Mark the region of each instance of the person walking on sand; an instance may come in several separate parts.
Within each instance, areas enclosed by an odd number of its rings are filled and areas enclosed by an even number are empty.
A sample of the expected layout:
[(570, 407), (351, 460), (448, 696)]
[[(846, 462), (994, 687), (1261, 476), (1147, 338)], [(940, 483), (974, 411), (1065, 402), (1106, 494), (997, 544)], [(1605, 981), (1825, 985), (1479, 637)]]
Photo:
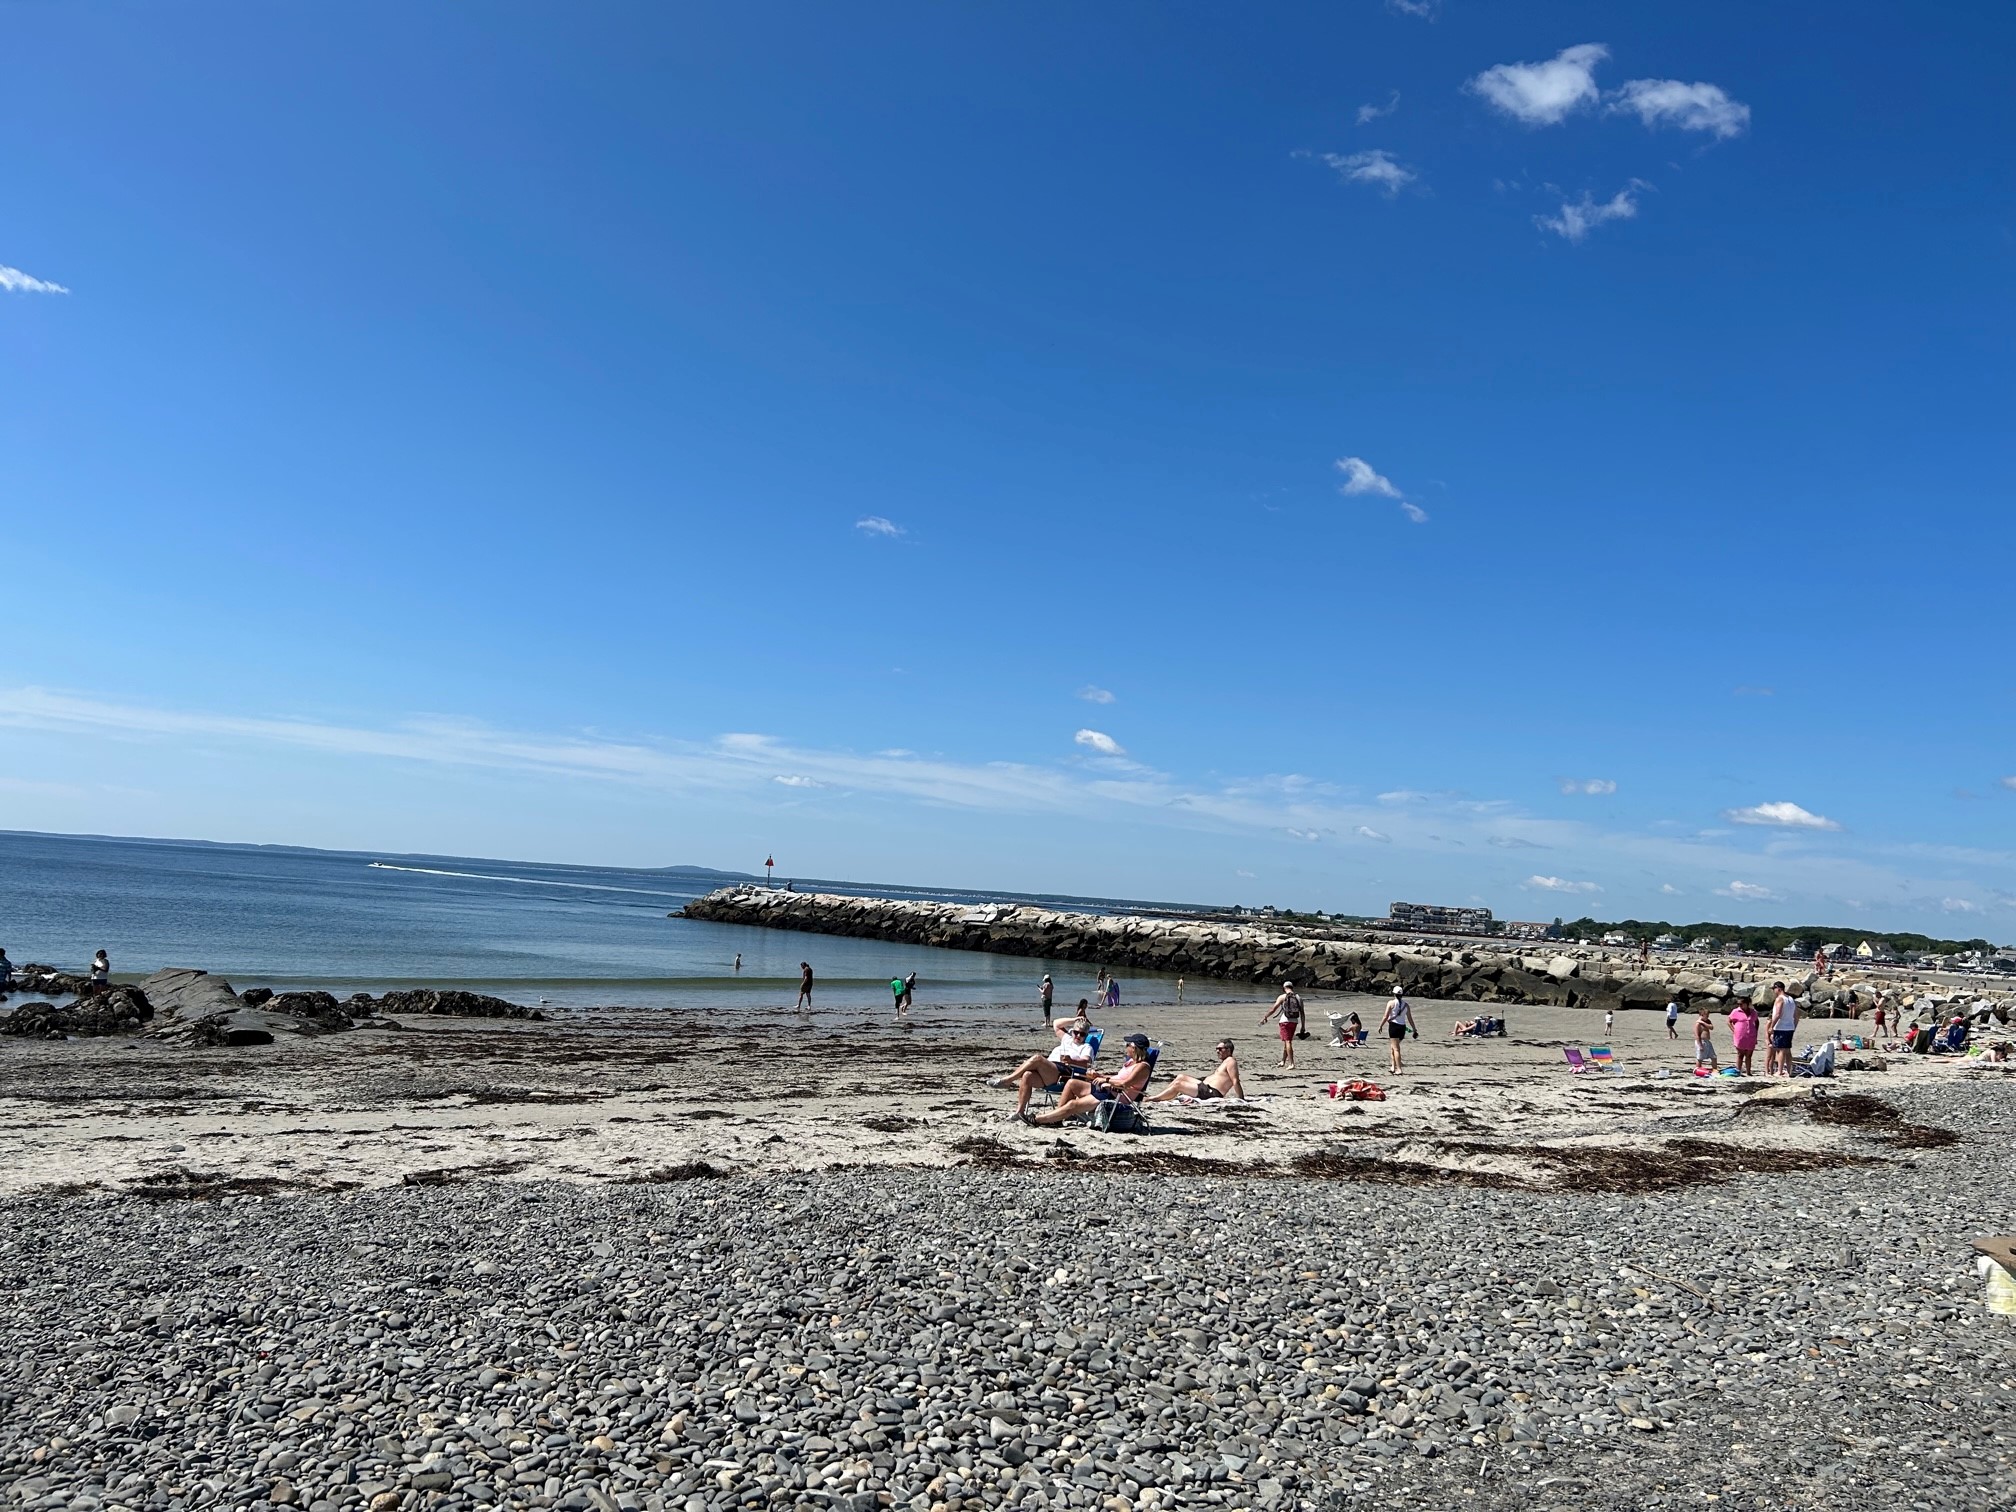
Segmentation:
[(1410, 1031), (1418, 1038), (1418, 1030), (1413, 1019), (1413, 1011), (1401, 988), (1396, 986), (1393, 997), (1386, 1006), (1380, 1025), (1389, 1038), (1389, 1056), (1391, 1071), (1398, 1075), (1403, 1069), (1401, 1044)]
[(734, 972), (738, 974), (742, 968), (743, 958), (742, 953), (739, 952), (734, 956), (733, 967)]
[(1047, 973), (1041, 979), (1039, 991), (1041, 1009), (1045, 1026), (1052, 1026), (1053, 1020), (1054, 984), (1051, 975)]
[(1776, 982), (1774, 986), (1774, 996), (1769, 1027), (1770, 1038), (1767, 1056), (1766, 1075), (1776, 1074), (1789, 1077), (1792, 1073), (1792, 1050), (1798, 1015), (1797, 1002), (1787, 991), (1785, 982)]
[[(1879, 1040), (1884, 1036), (1886, 1025), (1886, 1009), (1883, 1001), (1879, 999), (1874, 1006), (1873, 1015), (1873, 1027), (1874, 1037)], [(0, 966), (4, 966), (4, 950), (0, 950)]]
[(811, 1007), (813, 1000), (814, 976), (813, 969), (808, 962), (800, 961), (801, 984), (796, 1007), (802, 1010)]
[(889, 985), (892, 991), (895, 1015), (900, 1018), (904, 1015), (904, 982), (901, 977), (891, 978)]
[(1604, 1033), (1606, 1041), (1611, 1038), (1614, 1027), (1614, 1009), (1606, 1008), (1604, 1018)]
[(1284, 981), (1281, 985), (1281, 993), (1260, 1020), (1262, 1028), (1278, 1018), (1278, 1031), (1281, 1044), (1281, 1059), (1278, 1064), (1280, 1069), (1295, 1069), (1295, 1038), (1301, 1027), (1304, 1015), (1303, 1005), (1292, 981)]
[(1184, 988), (1185, 984), (1183, 979), (1180, 975), (1177, 979), (1175, 989), (1175, 1003), (1180, 1006), (1183, 1002)]
[(1669, 1000), (1666, 1010), (1666, 1023), (1668, 1031), (1669, 1040), (1678, 1038), (1677, 1023), (1680, 1011), (1677, 1000)]
[(1120, 998), (1120, 983), (1118, 978), (1115, 976), (1108, 979), (1106, 990), (1105, 1006), (1109, 1009), (1117, 1008)]
[(902, 981), (902, 990), (900, 998), (900, 1007), (902, 1011), (907, 1013), (914, 1005), (914, 991), (918, 978), (918, 972), (913, 969)]
[(1098, 971), (1095, 984), (1094, 1001), (1100, 1004), (1104, 1004), (1108, 973), (1102, 965)]

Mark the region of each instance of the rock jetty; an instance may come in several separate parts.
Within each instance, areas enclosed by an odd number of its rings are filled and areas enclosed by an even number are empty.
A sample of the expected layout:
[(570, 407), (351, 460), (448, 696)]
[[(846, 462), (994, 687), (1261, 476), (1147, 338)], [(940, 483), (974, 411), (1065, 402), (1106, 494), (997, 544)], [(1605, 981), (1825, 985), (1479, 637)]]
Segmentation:
[[(1910, 1008), (1918, 999), (1895, 983), (1835, 981), (1768, 962), (1649, 966), (1590, 949), (1525, 949), (1460, 938), (1433, 944), (1297, 932), (1272, 926), (1154, 916), (1071, 913), (1015, 904), (968, 905), (785, 891), (746, 884), (719, 889), (687, 905), (678, 915), (690, 919), (1084, 963), (1190, 977), (1256, 983), (1292, 980), (1302, 988), (1380, 994), (1400, 984), (1410, 996), (1449, 1001), (1610, 1009), (1724, 1008), (1739, 1000), (1769, 1001), (1775, 981), (1785, 981), (1810, 1011), (1853, 1016), (1883, 1000)], [(1964, 1011), (2008, 1021), (2009, 1002), (1963, 994)]]

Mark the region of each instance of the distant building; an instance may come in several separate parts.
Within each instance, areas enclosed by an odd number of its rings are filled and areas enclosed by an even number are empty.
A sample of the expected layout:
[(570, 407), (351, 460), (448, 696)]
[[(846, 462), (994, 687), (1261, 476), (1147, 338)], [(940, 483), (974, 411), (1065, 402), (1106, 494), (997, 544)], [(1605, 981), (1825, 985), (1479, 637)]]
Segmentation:
[(1878, 963), (1895, 963), (1898, 959), (1897, 953), (1886, 942), (1865, 940), (1855, 948), (1855, 954), (1859, 960)]
[(1695, 939), (1691, 942), (1688, 948), (1692, 950), (1707, 953), (1719, 952), (1722, 948), (1722, 943), (1717, 937), (1703, 936)]
[(1386, 928), (1482, 934), (1491, 932), (1494, 923), (1490, 908), (1431, 905), (1396, 902), (1390, 905)]
[(1602, 936), (1600, 943), (1607, 947), (1629, 947), (1639, 943), (1631, 935), (1623, 931), (1609, 931)]
[(1552, 925), (1545, 922), (1521, 921), (1505, 921), (1500, 924), (1500, 933), (1505, 937), (1517, 939), (1548, 939), (1552, 932)]
[(1678, 935), (1671, 933), (1666, 933), (1658, 936), (1652, 942), (1655, 948), (1662, 949), (1678, 949), (1683, 948), (1683, 941)]

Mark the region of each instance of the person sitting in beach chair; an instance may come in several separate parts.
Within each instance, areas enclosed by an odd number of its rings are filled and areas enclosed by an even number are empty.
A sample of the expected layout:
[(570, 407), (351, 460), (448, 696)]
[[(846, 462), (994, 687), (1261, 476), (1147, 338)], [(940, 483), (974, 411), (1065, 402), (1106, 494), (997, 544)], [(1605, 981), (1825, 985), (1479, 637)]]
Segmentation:
[(1039, 1091), (1060, 1087), (1069, 1080), (1088, 1074), (1099, 1047), (1093, 1037), (1097, 1032), (1082, 1018), (1058, 1023), (1053, 1026), (1058, 1043), (1048, 1055), (1032, 1055), (1007, 1075), (996, 1078), (989, 1084), (997, 1088), (1017, 1087), (1019, 1092), (1015, 1114), (1019, 1119), (1026, 1111), (1031, 1097)]
[(1966, 1054), (1968, 1042), (1969, 1027), (1964, 1018), (1955, 1015), (1944, 1030), (1938, 1035), (1932, 1053), (1941, 1054)]
[(1503, 1021), (1488, 1015), (1480, 1015), (1473, 1019), (1457, 1022), (1453, 1027), (1452, 1033), (1456, 1037), (1471, 1037), (1475, 1038), (1499, 1036), (1503, 1034)]
[(1153, 1068), (1147, 1036), (1137, 1034), (1128, 1036), (1124, 1046), (1125, 1062), (1119, 1070), (1111, 1074), (1094, 1073), (1066, 1084), (1055, 1107), (1040, 1115), (1021, 1114), (1023, 1121), (1041, 1126), (1053, 1126), (1097, 1113), (1102, 1104), (1114, 1103), (1126, 1108), (1137, 1108), (1152, 1074)]
[(1347, 1016), (1330, 1011), (1327, 1016), (1333, 1032), (1330, 1047), (1342, 1048), (1363, 1045), (1367, 1039), (1367, 1033), (1358, 1014), (1353, 1012)]
[(1215, 1047), (1219, 1060), (1213, 1071), (1202, 1078), (1178, 1073), (1163, 1092), (1145, 1100), (1151, 1102), (1162, 1102), (1188, 1097), (1202, 1102), (1223, 1099), (1243, 1099), (1244, 1095), (1237, 1060), (1230, 1040), (1220, 1040)]

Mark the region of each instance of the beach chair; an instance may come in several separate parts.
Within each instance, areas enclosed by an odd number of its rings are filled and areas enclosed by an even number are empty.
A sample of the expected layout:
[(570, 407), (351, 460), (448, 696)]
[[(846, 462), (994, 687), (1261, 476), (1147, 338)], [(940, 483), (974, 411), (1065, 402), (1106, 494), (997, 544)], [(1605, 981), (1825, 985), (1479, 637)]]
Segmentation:
[(1099, 1048), (1105, 1031), (1096, 1028), (1089, 1031), (1086, 1038), (1086, 1044), (1091, 1053), (1091, 1059), (1087, 1062), (1083, 1073), (1074, 1072), (1068, 1073), (1057, 1082), (1048, 1087), (1038, 1089), (1032, 1094), (1031, 1105), (1054, 1106), (1059, 1099), (1063, 1087), (1076, 1076), (1089, 1073), (1097, 1068)]
[[(1131, 1133), (1145, 1132), (1147, 1128), (1147, 1115), (1141, 1099), (1115, 1099), (1103, 1103), (1090, 1115), (1088, 1121), (1093, 1129), (1110, 1132)], [(1162, 1045), (1157, 1041), (1148, 1047), (1147, 1059), (1150, 1070), (1148, 1079), (1142, 1089), (1143, 1097), (1152, 1084)]]
[(1594, 1069), (1592, 1062), (1586, 1060), (1581, 1050), (1574, 1047), (1563, 1047), (1563, 1051), (1569, 1070), (1574, 1074), (1580, 1074)]
[(1601, 1072), (1617, 1072), (1611, 1048), (1607, 1046), (1591, 1046), (1587, 1052), (1588, 1058)]

